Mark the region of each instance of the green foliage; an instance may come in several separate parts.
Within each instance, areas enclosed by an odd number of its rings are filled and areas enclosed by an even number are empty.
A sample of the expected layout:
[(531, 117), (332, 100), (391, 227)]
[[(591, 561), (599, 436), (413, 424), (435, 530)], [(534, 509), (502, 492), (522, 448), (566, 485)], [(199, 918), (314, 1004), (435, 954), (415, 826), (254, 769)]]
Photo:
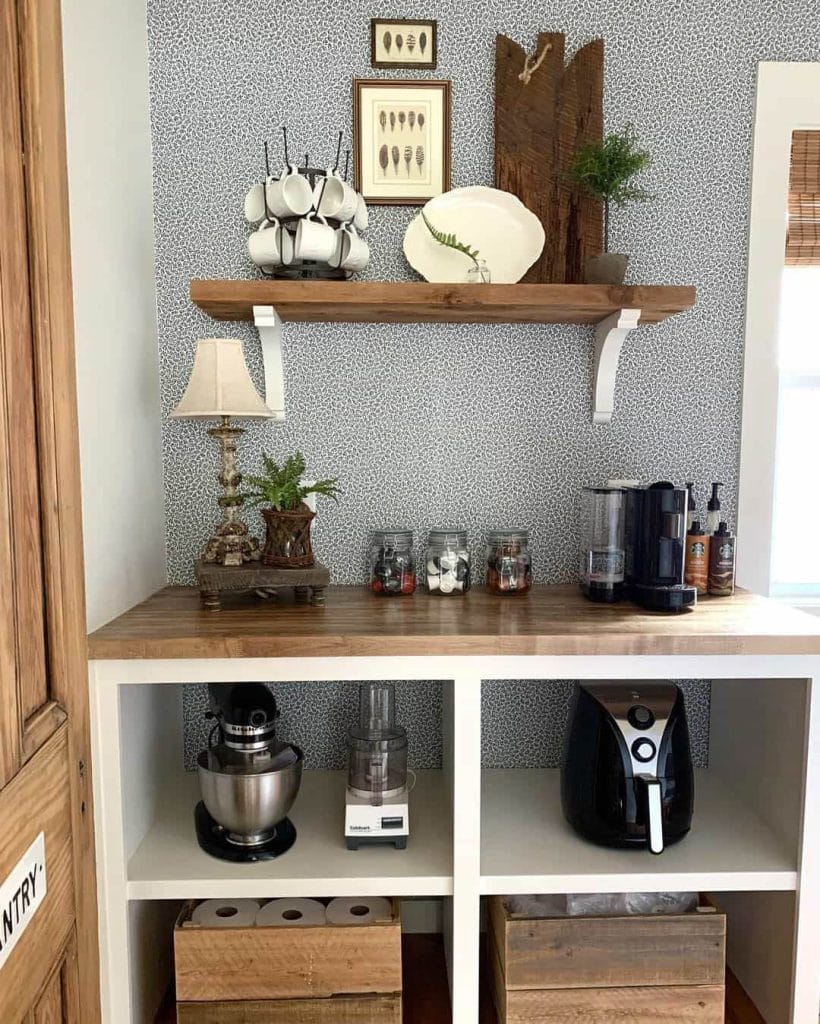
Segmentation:
[(653, 198), (643, 189), (630, 183), (637, 174), (651, 166), (652, 158), (649, 152), (639, 147), (633, 124), (626, 124), (621, 131), (608, 134), (601, 143), (588, 143), (581, 147), (576, 156), (571, 172), (572, 179), (593, 195), (621, 206), (632, 201), (643, 201)]
[(634, 125), (627, 123), (621, 131), (608, 134), (601, 143), (587, 143), (579, 149), (570, 171), (571, 179), (588, 192), (604, 202), (605, 229), (605, 246), (608, 250), (609, 234), (610, 203), (620, 207), (630, 202), (646, 201), (654, 198), (646, 190), (631, 183), (634, 177), (651, 166), (652, 158), (648, 151), (639, 147)]
[(421, 215), (425, 224), (433, 237), (439, 244), (451, 248), (468, 256), (477, 267), (477, 260), (480, 254), (478, 250), (472, 249), (467, 245), (459, 241), (453, 233), (444, 233), (436, 229), (427, 218), (426, 214), (422, 210)]
[(302, 484), (302, 477), (305, 471), (305, 462), (301, 453), (297, 452), (294, 456), (289, 456), (281, 467), (267, 454), (262, 455), (264, 474), (260, 476), (249, 475), (245, 478), (251, 489), (241, 495), (249, 505), (271, 507), (280, 511), (291, 511), (299, 507), (307, 495), (314, 493), (337, 500), (337, 495), (342, 492), (337, 486), (337, 479), (321, 479), (309, 485)]

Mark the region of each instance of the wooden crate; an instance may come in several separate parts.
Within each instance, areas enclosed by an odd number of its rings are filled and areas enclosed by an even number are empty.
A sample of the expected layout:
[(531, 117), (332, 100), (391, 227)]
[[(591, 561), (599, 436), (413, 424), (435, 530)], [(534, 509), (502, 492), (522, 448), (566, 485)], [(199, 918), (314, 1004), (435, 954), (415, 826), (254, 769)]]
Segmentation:
[(689, 1024), (723, 1024), (726, 917), (710, 905), (690, 914), (645, 916), (530, 919), (509, 914), (501, 897), (489, 898), (489, 940), (494, 996), (501, 1024), (570, 1024), (582, 1020), (587, 1024)]
[[(398, 901), (394, 901), (391, 921), (349, 926), (212, 928), (195, 925), (189, 920), (195, 903), (188, 904), (181, 913), (174, 930), (176, 993), (179, 1004), (257, 1002), (284, 1000), (324, 1002), (334, 997), (379, 995), (396, 996), (402, 990), (401, 933)], [(373, 1008), (369, 1003), (363, 1012), (371, 1012), (371, 1016), (350, 1016), (352, 1021), (394, 1021), (394, 1016), (372, 1016)], [(295, 1020), (322, 1022), (329, 1019), (321, 1007), (313, 1016), (291, 1017)], [(275, 1009), (267, 1008), (268, 1016), (248, 1017), (251, 1021), (280, 1022)], [(181, 1016), (179, 1020), (208, 1021), (214, 1018)]]
[(386, 995), (340, 996), (331, 998), (219, 1002), (186, 1002), (177, 1004), (177, 1024), (340, 1024), (401, 1024), (402, 1018), (401, 994)]

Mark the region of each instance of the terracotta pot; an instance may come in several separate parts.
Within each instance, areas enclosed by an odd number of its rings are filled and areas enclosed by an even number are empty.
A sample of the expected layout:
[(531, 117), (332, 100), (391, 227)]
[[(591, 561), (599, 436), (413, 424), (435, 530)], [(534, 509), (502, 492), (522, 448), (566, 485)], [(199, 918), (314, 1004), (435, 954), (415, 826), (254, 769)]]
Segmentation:
[(585, 280), (587, 284), (599, 284), (622, 285), (625, 277), (629, 255), (617, 253), (603, 253), (587, 259), (585, 267)]
[(299, 569), (312, 567), (314, 563), (310, 532), (311, 524), (315, 514), (304, 504), (291, 511), (281, 511), (271, 508), (261, 510), (266, 524), (266, 537), (261, 559), (263, 564), (276, 567)]

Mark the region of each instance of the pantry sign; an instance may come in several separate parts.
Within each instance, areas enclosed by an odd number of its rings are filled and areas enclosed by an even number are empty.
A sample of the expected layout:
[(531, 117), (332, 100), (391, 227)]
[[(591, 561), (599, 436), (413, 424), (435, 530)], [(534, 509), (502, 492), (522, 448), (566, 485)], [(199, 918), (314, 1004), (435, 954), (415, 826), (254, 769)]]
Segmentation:
[(0, 970), (2, 968), (45, 897), (47, 889), (44, 833), (40, 832), (34, 841), (0, 887)]

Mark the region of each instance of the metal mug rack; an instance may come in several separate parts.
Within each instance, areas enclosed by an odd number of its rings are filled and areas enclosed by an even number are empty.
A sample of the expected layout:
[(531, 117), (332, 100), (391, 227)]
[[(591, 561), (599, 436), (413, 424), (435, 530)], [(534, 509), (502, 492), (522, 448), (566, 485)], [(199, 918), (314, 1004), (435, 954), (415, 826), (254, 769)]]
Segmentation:
[[(341, 268), (335, 268), (324, 262), (312, 260), (299, 260), (287, 265), (282, 264), (269, 273), (258, 266), (259, 271), (264, 277), (274, 279), (307, 280), (346, 280), (349, 274)], [(262, 188), (265, 210), (265, 219), (269, 221), (278, 220), (280, 233), (288, 230), (290, 225), (298, 223), (303, 217), (297, 215), (284, 217), (275, 215), (269, 210), (266, 183), (271, 178), (269, 146), (266, 140), (264, 145), (265, 180)], [(295, 164), (297, 172), (308, 179), (313, 193), (318, 179), (323, 179), (323, 184), (314, 205), (316, 211), (320, 210), (326, 183), (326, 169), (310, 166), (309, 153), (305, 153), (303, 165)], [(289, 153), (288, 132), (287, 125), (282, 125), (283, 141), (284, 167), (288, 169), (291, 165)], [(343, 132), (339, 130), (334, 165), (330, 168), (334, 173), (338, 170), (340, 162)], [(347, 148), (346, 153), (343, 180), (348, 181), (351, 150)], [(326, 222), (336, 230), (343, 223), (335, 218), (325, 217)]]

